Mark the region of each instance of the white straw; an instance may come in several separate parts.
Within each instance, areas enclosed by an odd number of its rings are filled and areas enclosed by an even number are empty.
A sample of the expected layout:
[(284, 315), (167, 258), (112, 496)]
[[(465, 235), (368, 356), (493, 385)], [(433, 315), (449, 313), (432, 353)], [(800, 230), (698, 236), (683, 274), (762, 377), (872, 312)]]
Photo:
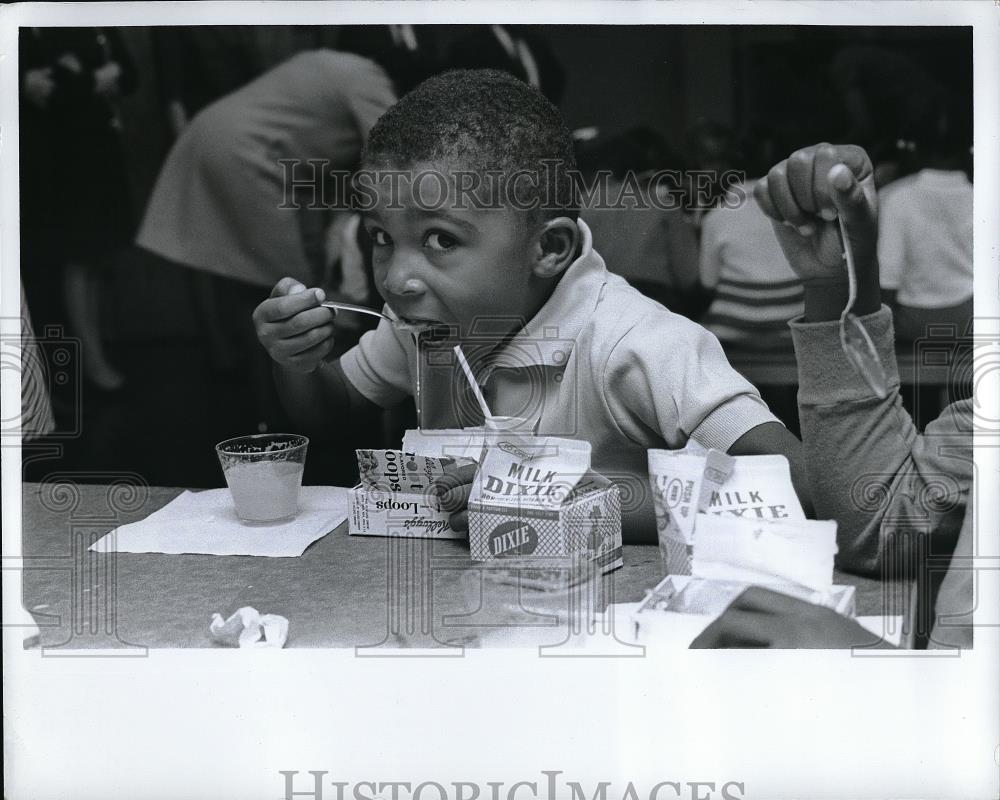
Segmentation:
[(464, 372), (478, 402), (486, 420), (489, 420), (493, 416), (467, 362), (460, 345), (456, 345), (454, 349), (460, 364)]

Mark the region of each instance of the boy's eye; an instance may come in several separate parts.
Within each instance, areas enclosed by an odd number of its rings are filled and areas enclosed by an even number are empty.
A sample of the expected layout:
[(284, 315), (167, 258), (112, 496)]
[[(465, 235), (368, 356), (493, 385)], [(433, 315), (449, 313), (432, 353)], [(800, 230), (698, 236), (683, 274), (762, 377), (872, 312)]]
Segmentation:
[(378, 229), (372, 229), (369, 233), (371, 239), (376, 246), (386, 246), (390, 244), (389, 238), (385, 231)]
[(435, 231), (428, 234), (425, 240), (425, 245), (434, 250), (442, 251), (451, 249), (458, 244), (457, 240), (445, 232)]

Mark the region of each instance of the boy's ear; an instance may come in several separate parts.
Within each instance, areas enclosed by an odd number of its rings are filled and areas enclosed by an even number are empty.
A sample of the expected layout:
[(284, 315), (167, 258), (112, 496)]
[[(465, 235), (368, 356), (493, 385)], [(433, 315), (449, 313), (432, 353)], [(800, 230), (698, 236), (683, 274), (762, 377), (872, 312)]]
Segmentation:
[(545, 222), (538, 236), (538, 254), (532, 273), (541, 278), (551, 278), (559, 275), (568, 268), (577, 257), (581, 238), (580, 230), (576, 222), (568, 217), (558, 217)]

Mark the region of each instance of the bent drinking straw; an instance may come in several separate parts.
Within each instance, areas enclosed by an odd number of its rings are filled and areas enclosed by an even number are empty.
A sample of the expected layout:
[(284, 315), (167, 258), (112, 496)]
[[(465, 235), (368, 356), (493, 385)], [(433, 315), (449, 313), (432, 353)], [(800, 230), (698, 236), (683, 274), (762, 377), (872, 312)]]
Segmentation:
[(888, 393), (886, 373), (878, 353), (866, 329), (852, 312), (857, 292), (857, 275), (851, 246), (842, 216), (838, 215), (839, 227), (849, 279), (849, 293), (847, 303), (840, 317), (840, 335), (841, 347), (852, 367), (865, 381), (876, 396), (880, 399), (884, 399)]
[(455, 345), (454, 350), (467, 379), (484, 416), (484, 420), (488, 420), (493, 417), (491, 412), (468, 364), (460, 345)]

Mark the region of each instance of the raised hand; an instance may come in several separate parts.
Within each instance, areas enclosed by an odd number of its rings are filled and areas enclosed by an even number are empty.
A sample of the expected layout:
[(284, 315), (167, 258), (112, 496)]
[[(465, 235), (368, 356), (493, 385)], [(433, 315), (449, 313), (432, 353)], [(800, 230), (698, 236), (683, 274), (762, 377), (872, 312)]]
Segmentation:
[(877, 273), (877, 200), (871, 163), (866, 152), (858, 146), (822, 143), (798, 150), (774, 166), (754, 188), (755, 198), (765, 214), (772, 219), (777, 239), (791, 266), (807, 285), (811, 282), (846, 281), (847, 277), (837, 218), (842, 216), (850, 240), (860, 278), (866, 274)]

